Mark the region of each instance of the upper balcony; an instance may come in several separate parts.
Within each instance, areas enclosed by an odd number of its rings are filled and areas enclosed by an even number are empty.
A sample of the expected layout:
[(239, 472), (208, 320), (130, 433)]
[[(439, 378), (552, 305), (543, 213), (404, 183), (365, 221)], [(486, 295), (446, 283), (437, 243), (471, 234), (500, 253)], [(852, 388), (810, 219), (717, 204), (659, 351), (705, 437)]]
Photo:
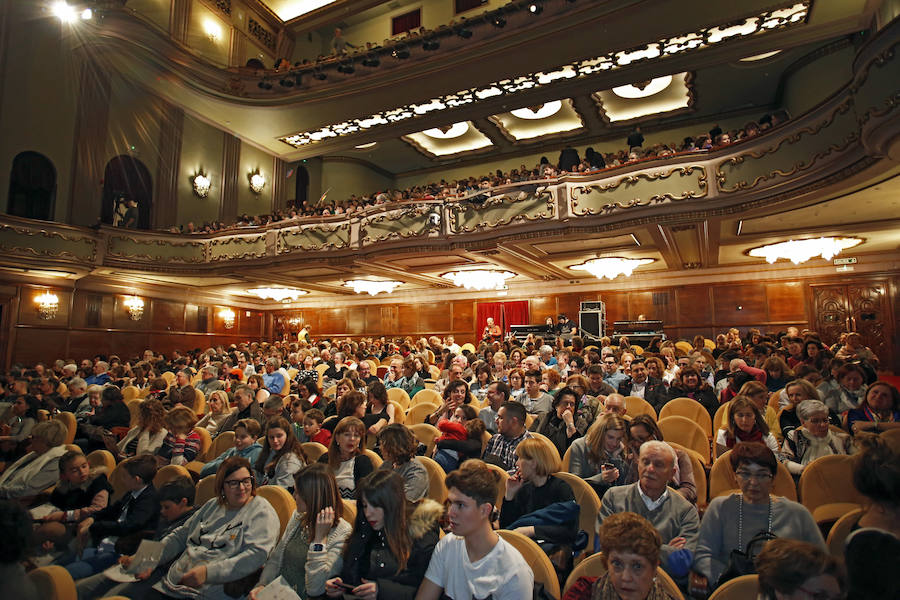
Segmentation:
[(900, 151), (898, 40), (898, 23), (863, 47), (855, 59), (852, 80), (818, 107), (763, 135), (707, 153), (676, 155), (590, 174), (495, 188), (483, 202), (416, 201), (407, 204), (378, 206), (350, 217), (334, 216), (209, 235), (178, 235), (108, 228), (90, 229), (5, 217), (0, 220), (0, 251), (7, 269), (53, 272), (74, 279), (86, 276), (135, 276), (177, 282), (186, 276), (215, 292), (239, 294), (247, 282), (289, 285), (324, 295), (352, 293), (341, 282), (354, 276), (389, 277), (402, 281), (411, 291), (450, 286), (440, 273), (459, 266), (494, 266), (514, 271), (516, 281), (571, 281), (578, 277), (569, 267), (600, 254), (650, 258), (654, 262), (640, 270), (649, 277), (697, 269), (753, 269), (760, 261), (745, 254), (751, 246), (801, 235), (830, 234), (853, 235), (864, 240), (854, 253), (896, 261), (900, 240), (897, 168)]

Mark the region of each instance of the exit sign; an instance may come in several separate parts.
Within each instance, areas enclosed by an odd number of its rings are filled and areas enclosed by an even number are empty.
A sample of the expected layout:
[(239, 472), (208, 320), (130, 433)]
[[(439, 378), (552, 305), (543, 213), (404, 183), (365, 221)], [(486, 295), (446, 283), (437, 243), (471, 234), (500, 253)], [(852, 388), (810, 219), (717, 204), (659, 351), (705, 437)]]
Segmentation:
[(857, 264), (858, 259), (854, 257), (848, 257), (844, 258), (835, 258), (832, 263), (836, 266)]

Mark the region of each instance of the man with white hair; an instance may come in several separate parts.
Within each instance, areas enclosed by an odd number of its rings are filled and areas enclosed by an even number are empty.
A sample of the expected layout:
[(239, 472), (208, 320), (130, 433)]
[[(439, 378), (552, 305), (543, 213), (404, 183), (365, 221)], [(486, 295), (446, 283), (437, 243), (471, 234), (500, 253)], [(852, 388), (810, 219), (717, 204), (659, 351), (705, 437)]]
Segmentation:
[(224, 386), (223, 382), (218, 379), (218, 368), (212, 365), (206, 365), (201, 370), (201, 380), (193, 387), (200, 390), (208, 397), (212, 391), (223, 390)]
[(271, 394), (281, 395), (286, 380), (283, 374), (279, 371), (280, 361), (273, 357), (269, 357), (265, 363), (265, 369), (266, 373), (262, 375), (263, 381), (266, 388)]
[(110, 376), (107, 371), (109, 367), (108, 363), (104, 361), (98, 361), (93, 367), (93, 375), (85, 379), (88, 386), (93, 385), (98, 385), (102, 386), (110, 381)]
[(672, 577), (681, 578), (687, 576), (698, 539), (700, 519), (696, 507), (681, 495), (668, 487), (673, 479), (677, 457), (673, 448), (664, 442), (652, 440), (641, 444), (638, 463), (639, 480), (632, 484), (609, 488), (603, 496), (598, 519), (598, 526), (611, 515), (623, 512), (633, 512), (647, 519), (658, 531), (663, 541), (660, 553), (660, 564)]
[(553, 355), (553, 350), (550, 346), (545, 344), (539, 348), (540, 359), (546, 369), (557, 364), (557, 359)]
[(74, 414), (79, 406), (87, 399), (87, 385), (84, 379), (78, 377), (74, 377), (68, 381), (67, 386), (69, 393), (69, 397), (65, 399), (64, 403), (60, 408), (60, 410)]

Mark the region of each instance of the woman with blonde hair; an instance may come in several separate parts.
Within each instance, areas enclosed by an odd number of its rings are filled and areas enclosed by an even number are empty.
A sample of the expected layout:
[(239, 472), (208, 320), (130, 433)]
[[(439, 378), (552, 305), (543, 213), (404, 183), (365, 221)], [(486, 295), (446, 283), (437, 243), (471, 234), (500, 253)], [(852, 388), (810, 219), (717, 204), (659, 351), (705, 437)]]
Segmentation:
[(336, 426), (327, 451), (321, 455), (318, 462), (327, 464), (338, 484), (342, 498), (356, 499), (356, 486), (359, 481), (374, 470), (371, 460), (363, 451), (363, 446), (366, 434), (366, 428), (363, 422), (355, 417), (344, 417)]
[[(115, 453), (120, 460), (141, 454), (155, 455), (162, 446), (169, 432), (165, 427), (166, 412), (160, 400), (146, 400), (140, 403), (138, 410), (138, 422), (136, 426), (131, 428), (126, 435), (115, 447)], [(112, 452), (112, 444), (108, 444), (108, 449)]]
[[(787, 384), (782, 391), (782, 395), (787, 398), (787, 403), (778, 413), (779, 432), (783, 439), (794, 429), (801, 426), (801, 421), (797, 413), (797, 405), (806, 400), (821, 400), (818, 390), (812, 383), (804, 379), (795, 379)], [(841, 418), (829, 408), (828, 415), (830, 424), (842, 428)]]
[(58, 460), (67, 450), (64, 444), (67, 432), (67, 426), (59, 420), (51, 420), (36, 424), (31, 432), (30, 442), (27, 448), (27, 453), (0, 473), (0, 499), (18, 499), (31, 498), (58, 482)]
[(168, 432), (157, 455), (163, 464), (183, 465), (195, 459), (201, 450), (201, 437), (194, 429), (196, 418), (192, 410), (184, 406), (176, 406), (166, 414), (165, 421)]
[(222, 390), (215, 390), (208, 395), (207, 400), (207, 412), (196, 425), (198, 427), (203, 427), (209, 432), (212, 437), (216, 436), (222, 423), (231, 413), (228, 396), (226, 392)]
[(556, 525), (526, 526), (512, 527), (520, 518), (559, 502), (571, 502), (575, 500), (573, 491), (567, 482), (552, 475), (560, 470), (560, 460), (557, 453), (545, 441), (534, 438), (527, 438), (521, 441), (516, 448), (517, 459), (515, 473), (506, 480), (506, 491), (499, 518), (500, 527), (504, 529), (512, 529), (528, 537), (542, 540), (554, 546), (572, 544), (578, 532), (578, 518)]
[(601, 497), (610, 487), (632, 483), (636, 477), (636, 459), (628, 450), (627, 425), (624, 419), (614, 414), (606, 414), (599, 417), (588, 430), (586, 435), (575, 440), (570, 447), (570, 462), (569, 471), (590, 483)]

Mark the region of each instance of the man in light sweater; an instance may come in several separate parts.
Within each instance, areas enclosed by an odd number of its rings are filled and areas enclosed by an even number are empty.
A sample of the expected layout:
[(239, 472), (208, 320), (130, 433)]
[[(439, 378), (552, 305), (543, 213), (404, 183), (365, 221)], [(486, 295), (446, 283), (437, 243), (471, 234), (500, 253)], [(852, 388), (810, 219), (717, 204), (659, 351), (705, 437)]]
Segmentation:
[[(623, 512), (633, 512), (645, 518), (657, 529), (663, 541), (660, 552), (660, 565), (676, 579), (686, 576), (691, 563), (691, 556), (679, 551), (686, 550), (693, 554), (697, 544), (700, 524), (697, 508), (675, 491), (668, 489), (668, 484), (672, 479), (677, 459), (676, 453), (668, 444), (658, 441), (648, 441), (641, 446), (638, 463), (639, 481), (632, 484), (610, 488), (603, 496), (597, 526), (610, 515)], [(674, 554), (677, 558), (670, 563), (670, 559)]]

